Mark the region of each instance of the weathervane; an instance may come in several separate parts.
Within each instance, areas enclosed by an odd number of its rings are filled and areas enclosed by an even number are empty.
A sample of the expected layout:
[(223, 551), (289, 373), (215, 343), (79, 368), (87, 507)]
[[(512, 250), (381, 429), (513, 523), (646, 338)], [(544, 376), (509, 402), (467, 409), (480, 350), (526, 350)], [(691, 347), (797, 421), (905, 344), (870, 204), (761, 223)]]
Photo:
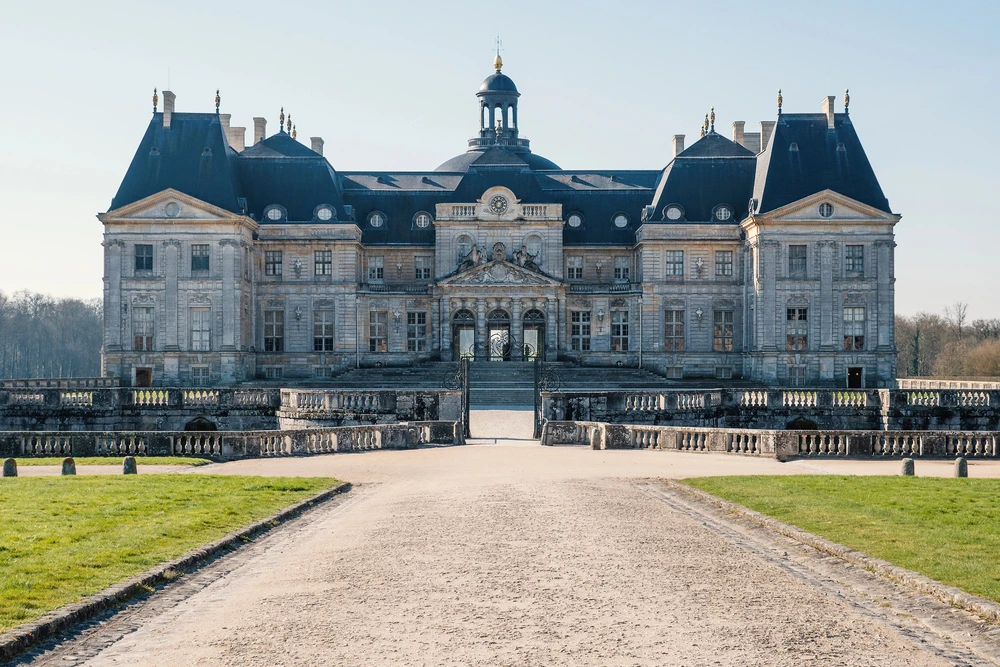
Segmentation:
[(494, 62), (495, 71), (499, 72), (503, 65), (502, 59), (500, 55), (501, 51), (503, 50), (502, 45), (502, 41), (499, 35), (495, 38), (495, 42), (496, 56)]

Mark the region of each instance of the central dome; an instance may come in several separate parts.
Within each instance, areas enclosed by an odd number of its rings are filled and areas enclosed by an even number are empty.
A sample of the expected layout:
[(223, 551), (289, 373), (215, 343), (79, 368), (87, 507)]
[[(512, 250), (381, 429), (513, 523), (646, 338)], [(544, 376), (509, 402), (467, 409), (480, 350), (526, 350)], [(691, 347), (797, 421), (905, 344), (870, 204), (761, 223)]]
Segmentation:
[(480, 93), (491, 92), (518, 93), (517, 89), (512, 79), (501, 72), (497, 71), (485, 79), (479, 90)]

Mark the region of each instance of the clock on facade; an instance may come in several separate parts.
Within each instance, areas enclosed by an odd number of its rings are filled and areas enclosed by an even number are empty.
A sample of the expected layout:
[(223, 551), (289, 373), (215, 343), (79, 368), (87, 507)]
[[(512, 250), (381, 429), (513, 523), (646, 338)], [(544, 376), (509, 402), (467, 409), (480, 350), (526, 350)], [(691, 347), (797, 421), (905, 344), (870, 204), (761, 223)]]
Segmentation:
[(490, 210), (495, 214), (500, 215), (506, 212), (508, 207), (508, 201), (503, 195), (496, 195), (490, 199), (489, 206)]

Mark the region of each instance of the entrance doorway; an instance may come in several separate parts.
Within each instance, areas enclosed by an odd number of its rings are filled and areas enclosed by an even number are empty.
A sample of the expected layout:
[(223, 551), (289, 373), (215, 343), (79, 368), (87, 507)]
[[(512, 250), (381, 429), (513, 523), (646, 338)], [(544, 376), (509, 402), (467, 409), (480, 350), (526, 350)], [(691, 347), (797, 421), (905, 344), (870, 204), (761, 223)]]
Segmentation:
[(848, 367), (847, 372), (847, 386), (851, 389), (859, 389), (863, 388), (864, 382), (863, 371), (863, 367)]
[(500, 361), (509, 360), (511, 351), (510, 322), (510, 315), (502, 309), (495, 309), (489, 313), (487, 318), (488, 332), (488, 360), (493, 361)]
[(546, 332), (545, 326), (546, 318), (544, 313), (536, 309), (525, 312), (523, 319), (523, 342), (522, 359), (527, 360), (544, 359)]
[(135, 373), (135, 386), (141, 388), (147, 388), (152, 386), (152, 368), (136, 368)]
[(458, 360), (464, 358), (470, 358), (474, 357), (475, 351), (475, 315), (467, 309), (457, 311), (453, 317), (452, 332), (453, 359)]

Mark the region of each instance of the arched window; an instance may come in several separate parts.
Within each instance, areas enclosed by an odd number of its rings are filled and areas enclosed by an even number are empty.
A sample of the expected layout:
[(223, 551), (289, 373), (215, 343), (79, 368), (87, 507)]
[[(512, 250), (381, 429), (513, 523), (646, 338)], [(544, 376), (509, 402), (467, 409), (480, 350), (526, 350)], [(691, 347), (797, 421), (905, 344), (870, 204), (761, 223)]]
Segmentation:
[(453, 317), (453, 321), (457, 323), (470, 322), (475, 322), (475, 316), (470, 310), (466, 309), (461, 309), (456, 312)]
[(460, 260), (470, 253), (472, 245), (472, 238), (467, 235), (460, 235), (456, 241), (457, 257)]
[(543, 246), (541, 237), (536, 235), (531, 235), (526, 238), (525, 243), (526, 249), (529, 255), (533, 256), (535, 264), (540, 264), (542, 261), (542, 248)]
[(526, 312), (523, 317), (523, 321), (526, 323), (546, 323), (546, 316), (542, 311), (535, 309), (531, 309)]
[(491, 323), (501, 324), (510, 322), (510, 315), (504, 309), (495, 309), (488, 314), (487, 321)]

